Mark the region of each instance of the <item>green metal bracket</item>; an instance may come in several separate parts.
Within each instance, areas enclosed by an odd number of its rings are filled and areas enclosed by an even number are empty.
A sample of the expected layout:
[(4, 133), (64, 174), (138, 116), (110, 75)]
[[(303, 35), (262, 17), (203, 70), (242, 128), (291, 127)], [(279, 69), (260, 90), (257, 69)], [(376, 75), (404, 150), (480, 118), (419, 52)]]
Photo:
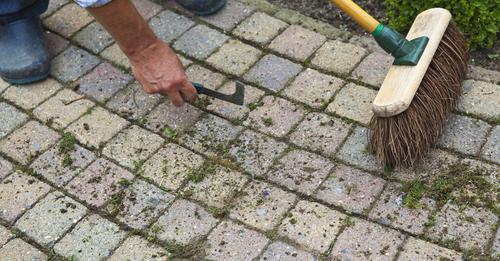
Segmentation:
[(410, 41), (406, 40), (403, 36), (396, 31), (380, 23), (376, 28), (372, 33), (372, 34), (377, 42), (385, 51), (389, 53), (396, 58), (393, 64), (396, 65), (417, 65), (429, 41), (429, 37), (422, 37), (416, 38)]

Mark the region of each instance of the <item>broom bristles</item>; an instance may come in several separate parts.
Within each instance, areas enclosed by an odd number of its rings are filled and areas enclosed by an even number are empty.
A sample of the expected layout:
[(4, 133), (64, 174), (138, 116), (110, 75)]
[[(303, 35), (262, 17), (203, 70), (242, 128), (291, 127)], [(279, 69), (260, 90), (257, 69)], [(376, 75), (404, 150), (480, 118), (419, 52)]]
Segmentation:
[(373, 116), (370, 123), (369, 140), (369, 148), (375, 155), (382, 165), (393, 167), (397, 166), (408, 167), (413, 165), (426, 154), (439, 137), (446, 119), (457, 103), (462, 91), (462, 83), (465, 78), (467, 70), (467, 64), (469, 57), (467, 44), (465, 38), (455, 25), (450, 23), (442, 39), (412, 102), (407, 110), (400, 114), (388, 118)]

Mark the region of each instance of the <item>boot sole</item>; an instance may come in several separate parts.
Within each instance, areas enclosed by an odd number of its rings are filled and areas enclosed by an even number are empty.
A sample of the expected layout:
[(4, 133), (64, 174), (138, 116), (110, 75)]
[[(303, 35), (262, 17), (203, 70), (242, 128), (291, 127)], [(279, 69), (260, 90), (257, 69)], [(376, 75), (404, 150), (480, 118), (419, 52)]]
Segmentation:
[(193, 14), (197, 16), (208, 16), (214, 14), (219, 11), (225, 6), (226, 2), (227, 1), (221, 1), (219, 5), (215, 6), (209, 10), (205, 11), (199, 11), (201, 12), (196, 11), (192, 11)]
[(35, 76), (30, 77), (21, 79), (17, 79), (1, 78), (5, 81), (11, 84), (18, 85), (23, 85), (32, 83), (44, 80), (44, 79), (48, 78), (49, 74), (50, 73), (46, 73), (46, 74)]

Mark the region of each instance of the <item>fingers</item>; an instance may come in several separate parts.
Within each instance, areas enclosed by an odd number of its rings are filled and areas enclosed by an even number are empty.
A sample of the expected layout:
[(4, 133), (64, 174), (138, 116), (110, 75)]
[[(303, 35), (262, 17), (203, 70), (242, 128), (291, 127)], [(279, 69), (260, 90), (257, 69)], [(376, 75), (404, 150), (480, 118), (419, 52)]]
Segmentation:
[(179, 107), (183, 105), (184, 104), (184, 100), (182, 97), (182, 96), (179, 91), (175, 90), (170, 90), (172, 91), (167, 91), (166, 93), (174, 105), (174, 106)]
[(183, 83), (182, 88), (181, 86), (180, 91), (182, 95), (186, 100), (191, 102), (197, 99), (197, 92), (193, 85), (186, 79)]

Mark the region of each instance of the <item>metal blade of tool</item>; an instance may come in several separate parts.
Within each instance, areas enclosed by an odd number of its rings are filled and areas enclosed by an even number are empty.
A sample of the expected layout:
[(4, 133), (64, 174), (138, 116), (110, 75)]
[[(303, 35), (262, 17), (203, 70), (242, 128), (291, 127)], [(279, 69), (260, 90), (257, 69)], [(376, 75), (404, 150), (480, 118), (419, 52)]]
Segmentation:
[(237, 81), (236, 80), (236, 85), (235, 92), (232, 94), (226, 94), (222, 93), (206, 88), (201, 84), (192, 82), (193, 86), (197, 89), (198, 94), (202, 94), (218, 99), (238, 105), (242, 106), (244, 101), (244, 86), (241, 82)]

